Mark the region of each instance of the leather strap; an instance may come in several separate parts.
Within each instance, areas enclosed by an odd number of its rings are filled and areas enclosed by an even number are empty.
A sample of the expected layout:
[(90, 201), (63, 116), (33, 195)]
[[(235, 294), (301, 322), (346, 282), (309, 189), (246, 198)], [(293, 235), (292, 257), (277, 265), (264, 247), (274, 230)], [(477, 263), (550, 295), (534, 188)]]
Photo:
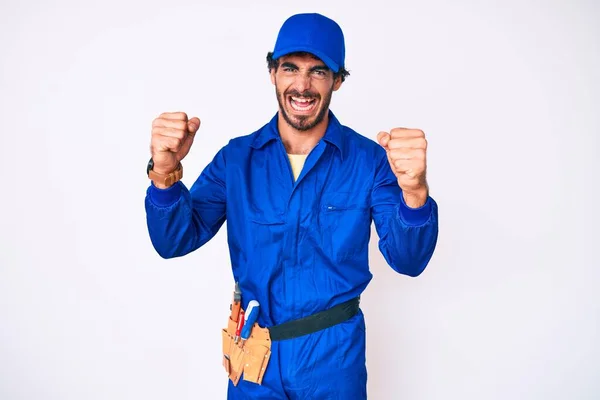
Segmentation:
[(148, 177), (156, 184), (160, 184), (166, 186), (171, 186), (178, 181), (182, 179), (183, 175), (183, 169), (181, 163), (179, 163), (175, 171), (168, 174), (161, 174), (157, 173), (151, 169), (148, 172)]

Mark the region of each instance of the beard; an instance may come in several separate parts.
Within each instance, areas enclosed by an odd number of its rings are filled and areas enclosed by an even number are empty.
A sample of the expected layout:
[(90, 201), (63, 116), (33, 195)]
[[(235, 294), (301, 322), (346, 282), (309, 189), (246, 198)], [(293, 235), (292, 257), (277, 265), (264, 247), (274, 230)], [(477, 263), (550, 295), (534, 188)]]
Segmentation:
[[(329, 91), (324, 98), (321, 99), (321, 97), (318, 93), (314, 93), (307, 90), (301, 93), (296, 90), (289, 90), (282, 94), (276, 87), (276, 96), (279, 104), (279, 108), (285, 121), (293, 128), (299, 131), (307, 131), (315, 127), (323, 121), (328, 111), (332, 96), (333, 90), (333, 84)], [(312, 115), (297, 115), (291, 116), (286, 110), (286, 105), (290, 105), (287, 100), (288, 96), (300, 97), (320, 101), (320, 108), (317, 114), (311, 122)]]

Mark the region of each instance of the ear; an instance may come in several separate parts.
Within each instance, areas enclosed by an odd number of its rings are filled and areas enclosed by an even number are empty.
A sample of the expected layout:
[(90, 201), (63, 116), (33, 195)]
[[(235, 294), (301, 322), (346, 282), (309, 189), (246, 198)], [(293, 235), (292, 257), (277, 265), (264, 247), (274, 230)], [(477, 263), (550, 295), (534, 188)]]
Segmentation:
[(339, 76), (336, 78), (335, 79), (333, 87), (333, 91), (337, 91), (341, 86), (342, 84), (342, 80), (341, 76)]

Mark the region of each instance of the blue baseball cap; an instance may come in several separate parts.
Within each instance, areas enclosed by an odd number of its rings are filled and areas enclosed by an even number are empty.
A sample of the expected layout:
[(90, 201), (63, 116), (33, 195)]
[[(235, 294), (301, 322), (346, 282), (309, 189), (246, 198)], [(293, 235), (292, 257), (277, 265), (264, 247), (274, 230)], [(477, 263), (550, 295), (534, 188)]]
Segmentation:
[(273, 59), (277, 59), (284, 55), (296, 52), (307, 52), (316, 56), (324, 62), (329, 68), (335, 72), (339, 71), (340, 67), (344, 67), (345, 57), (345, 45), (343, 33), (341, 28), (336, 22), (329, 18), (317, 13), (305, 13), (294, 15), (288, 18), (281, 27), (279, 32), (273, 53)]

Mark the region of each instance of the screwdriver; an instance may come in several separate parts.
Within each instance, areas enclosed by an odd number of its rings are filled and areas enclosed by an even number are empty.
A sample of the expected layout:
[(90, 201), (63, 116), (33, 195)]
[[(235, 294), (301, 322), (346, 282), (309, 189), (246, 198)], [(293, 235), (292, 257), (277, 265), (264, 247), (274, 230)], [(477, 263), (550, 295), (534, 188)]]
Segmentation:
[(245, 321), (241, 332), (242, 346), (249, 337), (251, 333), (253, 326), (257, 320), (260, 309), (260, 305), (258, 301), (252, 299), (249, 303), (244, 317)]
[(240, 314), (241, 302), (241, 291), (239, 287), (238, 282), (236, 282), (234, 291), (233, 296), (233, 301), (231, 307), (231, 318), (234, 322), (238, 322), (239, 314)]
[(238, 321), (237, 322), (237, 326), (234, 339), (234, 343), (236, 343), (236, 345), (240, 338), (240, 334), (245, 322), (244, 315), (244, 310), (240, 310), (240, 317)]

